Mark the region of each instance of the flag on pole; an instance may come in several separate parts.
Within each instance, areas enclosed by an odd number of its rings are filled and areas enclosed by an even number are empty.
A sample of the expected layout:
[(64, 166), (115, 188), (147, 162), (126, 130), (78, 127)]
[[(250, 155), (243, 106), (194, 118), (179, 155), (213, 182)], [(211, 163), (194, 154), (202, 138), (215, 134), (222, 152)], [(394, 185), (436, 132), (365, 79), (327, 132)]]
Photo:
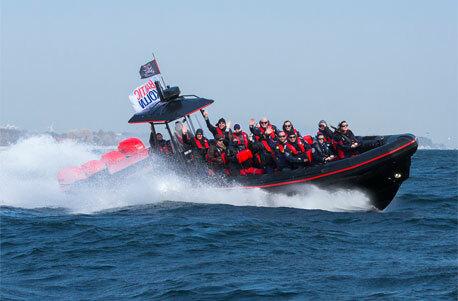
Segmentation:
[(153, 60), (141, 66), (139, 72), (142, 79), (157, 75), (161, 74), (160, 73), (159, 67), (155, 58)]

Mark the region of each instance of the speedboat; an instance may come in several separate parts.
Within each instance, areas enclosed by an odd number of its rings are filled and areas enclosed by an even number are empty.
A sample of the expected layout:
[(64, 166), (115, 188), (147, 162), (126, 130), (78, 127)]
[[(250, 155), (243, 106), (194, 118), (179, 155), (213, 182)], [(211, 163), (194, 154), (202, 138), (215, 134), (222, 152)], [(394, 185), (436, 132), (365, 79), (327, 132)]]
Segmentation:
[[(409, 178), (412, 155), (416, 152), (418, 146), (416, 138), (413, 134), (398, 134), (381, 136), (363, 136), (358, 138), (365, 145), (370, 145), (355, 156), (322, 164), (318, 164), (295, 169), (287, 169), (268, 174), (232, 175), (222, 175), (226, 178), (219, 182), (222, 189), (249, 189), (258, 188), (278, 193), (289, 193), (300, 190), (305, 185), (312, 184), (327, 190), (334, 190), (339, 188), (360, 190), (368, 195), (374, 207), (380, 210), (384, 210), (394, 198), (402, 183)], [(156, 159), (140, 139), (132, 137), (120, 142), (117, 149), (102, 155), (100, 160), (92, 160), (80, 166), (63, 168), (58, 174), (58, 181), (62, 188), (68, 191), (80, 187), (93, 184), (109, 178), (124, 181), (128, 176), (141, 171), (155, 172), (151, 163)], [(186, 122), (191, 131), (195, 133), (194, 120), (199, 121), (197, 112), (213, 104), (214, 100), (200, 97), (195, 95), (182, 95), (177, 87), (162, 89), (159, 82), (155, 82), (159, 100), (144, 110), (135, 114), (130, 118), (129, 123), (150, 123), (154, 134), (156, 126), (163, 125), (167, 130), (175, 153), (170, 159), (173, 164), (186, 164), (186, 154), (179, 151), (179, 143), (175, 138), (170, 129), (170, 124), (178, 120)], [(186, 170), (190, 177), (197, 176), (196, 169), (190, 167)], [(199, 173), (198, 177), (212, 177)], [(183, 165), (179, 168), (183, 171)]]

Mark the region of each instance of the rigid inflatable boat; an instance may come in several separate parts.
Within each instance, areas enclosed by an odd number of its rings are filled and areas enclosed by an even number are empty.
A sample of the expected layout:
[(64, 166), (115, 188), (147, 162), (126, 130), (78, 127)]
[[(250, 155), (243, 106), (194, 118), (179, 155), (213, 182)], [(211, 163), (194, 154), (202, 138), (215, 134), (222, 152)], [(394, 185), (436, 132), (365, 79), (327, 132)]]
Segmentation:
[[(366, 147), (356, 156), (326, 163), (313, 165), (292, 170), (288, 169), (268, 174), (235, 175), (227, 176), (223, 181), (219, 181), (221, 189), (258, 188), (278, 193), (290, 193), (301, 189), (301, 185), (314, 184), (321, 188), (333, 190), (337, 188), (356, 189), (366, 193), (370, 198), (373, 205), (380, 210), (385, 209), (393, 199), (401, 185), (409, 176), (412, 155), (416, 152), (418, 146), (415, 136), (411, 134), (400, 134), (398, 135), (357, 137)], [(131, 175), (141, 172), (162, 172), (153, 170), (153, 163), (157, 155), (151, 155), (149, 150), (139, 138), (129, 138), (120, 142), (117, 149), (102, 155), (100, 160), (92, 160), (80, 166), (65, 168), (58, 173), (58, 181), (65, 190), (70, 190), (111, 179), (124, 182)], [(169, 88), (162, 90), (159, 82), (155, 82), (155, 86), (159, 100), (153, 103), (151, 97), (156, 96), (145, 93), (145, 98), (151, 96), (149, 100), (153, 104), (146, 109), (133, 115), (128, 123), (150, 123), (154, 134), (156, 125), (164, 125), (168, 132), (174, 149), (174, 154), (170, 157), (171, 165), (178, 165), (180, 172), (184, 170), (190, 178), (199, 177), (212, 177), (201, 173), (197, 173), (198, 167), (186, 165), (186, 154), (179, 151), (178, 143), (170, 129), (169, 124), (179, 120), (187, 123), (191, 131), (195, 132), (192, 117), (200, 124), (198, 117), (195, 113), (212, 104), (213, 100), (191, 95), (181, 95), (177, 87)]]

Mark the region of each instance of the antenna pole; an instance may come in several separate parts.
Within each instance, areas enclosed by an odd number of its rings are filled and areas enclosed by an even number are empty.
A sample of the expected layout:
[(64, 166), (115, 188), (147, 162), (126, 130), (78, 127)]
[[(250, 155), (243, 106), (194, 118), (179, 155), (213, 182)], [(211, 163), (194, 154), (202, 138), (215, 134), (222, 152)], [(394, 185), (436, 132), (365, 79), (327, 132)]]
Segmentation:
[[(163, 78), (162, 73), (160, 73), (160, 76), (163, 84), (163, 88), (166, 89), (167, 87)], [(152, 53), (153, 57), (153, 58), (156, 62), (157, 66), (159, 66), (158, 63), (157, 59), (154, 54), (155, 53)], [(159, 70), (160, 72), (160, 69)]]

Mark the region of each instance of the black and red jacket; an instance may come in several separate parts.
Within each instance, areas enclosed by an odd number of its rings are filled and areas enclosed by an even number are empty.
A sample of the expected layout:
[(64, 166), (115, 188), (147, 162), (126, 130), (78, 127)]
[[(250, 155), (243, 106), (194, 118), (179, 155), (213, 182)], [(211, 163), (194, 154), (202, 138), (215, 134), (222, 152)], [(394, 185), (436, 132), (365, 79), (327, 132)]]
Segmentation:
[[(256, 141), (260, 141), (260, 140), (269, 138), (271, 139), (275, 139), (278, 134), (278, 130), (276, 126), (269, 123), (267, 127), (266, 128), (260, 127), (250, 126), (250, 130), (252, 134), (253, 134)], [(272, 129), (272, 133), (271, 133), (268, 138), (265, 134), (266, 129), (270, 127)]]
[(304, 143), (301, 139), (297, 139), (296, 142), (292, 143), (288, 141), (286, 144), (285, 153), (286, 160), (290, 162), (291, 163), (304, 163), (304, 159), (308, 159), (308, 163), (312, 163), (312, 150), (309, 144), (308, 143)]
[(251, 140), (250, 142), (248, 135), (244, 132), (242, 131), (237, 134), (236, 132), (232, 132), (231, 138), (231, 145), (234, 149), (234, 150), (238, 151), (251, 148)]
[(287, 142), (282, 143), (279, 141), (273, 143), (275, 144), (274, 151), (276, 164), (278, 169), (281, 170), (285, 168), (290, 167), (290, 165), (286, 158), (285, 151)]
[(226, 148), (222, 148), (217, 145), (211, 145), (211, 146), (208, 152), (208, 162), (223, 167), (229, 164), (229, 160), (228, 155)]
[(345, 133), (340, 131), (335, 131), (333, 137), (333, 141), (332, 143), (337, 153), (338, 158), (341, 159), (353, 156), (358, 154), (357, 149), (358, 148), (351, 148), (352, 143), (359, 143), (359, 142), (351, 130), (347, 130)]
[(190, 137), (186, 134), (183, 134), (182, 137), (184, 143), (190, 145), (192, 149), (193, 149), (199, 154), (200, 154), (203, 159), (207, 159), (206, 158), (210, 144), (208, 140), (204, 137), (203, 136), (200, 140), (195, 137)]
[(205, 119), (207, 126), (207, 127), (209, 130), (213, 135), (215, 139), (219, 136), (224, 136), (225, 138), (225, 144), (228, 145), (230, 141), (230, 129), (229, 132), (225, 126), (223, 129), (221, 129), (217, 126), (212, 125), (209, 120), (210, 119)]
[(302, 137), (299, 131), (297, 130), (293, 127), (288, 131), (289, 130), (286, 130), (285, 126), (283, 126), (283, 130), (288, 136), (294, 134), (298, 137)]
[(330, 143), (332, 143), (334, 134), (330, 128), (329, 127), (325, 127), (323, 130), (319, 129), (318, 130), (316, 136), (316, 137), (321, 134), (325, 137), (325, 142)]
[(258, 163), (260, 167), (264, 168), (268, 167), (269, 168), (275, 168), (276, 166), (275, 159), (275, 154), (274, 150), (275, 146), (272, 142), (272, 140), (270, 140), (262, 139), (261, 141), (257, 141), (253, 143), (253, 151), (255, 155), (257, 163)]
[(160, 154), (171, 155), (173, 154), (173, 150), (171, 144), (169, 140), (163, 140), (157, 141), (159, 140), (154, 139), (155, 134), (152, 132), (151, 132), (149, 140), (150, 146), (151, 146), (151, 150), (156, 151), (158, 151)]

